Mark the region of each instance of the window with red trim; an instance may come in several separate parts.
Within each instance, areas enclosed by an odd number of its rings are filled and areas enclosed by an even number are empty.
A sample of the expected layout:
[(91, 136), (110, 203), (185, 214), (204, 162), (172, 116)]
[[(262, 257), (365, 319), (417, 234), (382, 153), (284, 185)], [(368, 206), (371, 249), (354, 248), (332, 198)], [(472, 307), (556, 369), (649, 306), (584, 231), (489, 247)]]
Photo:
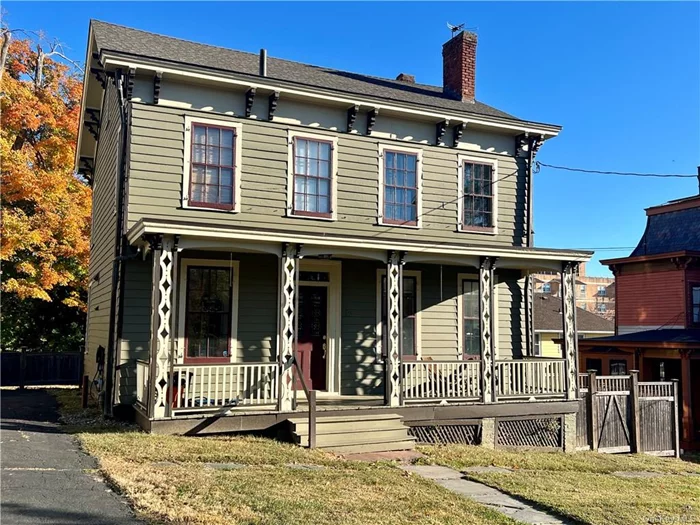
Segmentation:
[(489, 164), (482, 164), (471, 162), (465, 162), (463, 166), (463, 209), (462, 226), (467, 229), (494, 228), (493, 208), (493, 166)]
[(332, 142), (326, 141), (295, 137), (293, 141), (294, 178), (293, 185), (293, 214), (300, 215), (327, 217), (332, 217)]
[(185, 321), (185, 362), (230, 362), (231, 312), (232, 286), (230, 269), (221, 267), (187, 266), (187, 281)]
[(691, 283), (689, 287), (689, 295), (690, 309), (689, 314), (690, 320), (690, 324), (695, 325), (700, 325), (700, 283)]
[(232, 128), (193, 123), (191, 131), (191, 148), (189, 204), (193, 206), (232, 210), (235, 204), (234, 183), (236, 175), (235, 166), (236, 131)]
[(417, 154), (385, 150), (383, 154), (384, 158), (384, 177), (383, 222), (391, 224), (417, 225), (418, 217), (418, 159)]

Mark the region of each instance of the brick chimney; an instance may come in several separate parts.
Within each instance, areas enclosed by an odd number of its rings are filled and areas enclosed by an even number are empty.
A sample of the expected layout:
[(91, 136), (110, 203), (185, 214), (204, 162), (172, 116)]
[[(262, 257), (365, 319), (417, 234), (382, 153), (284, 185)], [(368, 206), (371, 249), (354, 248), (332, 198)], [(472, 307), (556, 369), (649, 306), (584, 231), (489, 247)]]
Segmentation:
[(466, 31), (462, 31), (443, 45), (443, 93), (451, 98), (467, 102), (473, 102), (475, 98), (475, 75), (477, 40), (477, 35)]

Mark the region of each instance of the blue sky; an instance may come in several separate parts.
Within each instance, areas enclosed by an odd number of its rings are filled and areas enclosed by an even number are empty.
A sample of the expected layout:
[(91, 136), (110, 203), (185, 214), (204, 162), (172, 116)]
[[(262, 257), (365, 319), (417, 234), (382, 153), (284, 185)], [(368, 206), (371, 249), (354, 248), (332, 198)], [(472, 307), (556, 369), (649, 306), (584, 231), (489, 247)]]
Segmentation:
[[(192, 40), (254, 52), (266, 47), (270, 55), (334, 68), (393, 78), (400, 72), (415, 74), (417, 82), (440, 85), (442, 81), (441, 45), (450, 37), (445, 22), (476, 28), (479, 36), (476, 89), (478, 99), (521, 118), (563, 125), (563, 133), (543, 146), (537, 159), (545, 163), (601, 170), (695, 174), (700, 157), (700, 3), (604, 3), (522, 3), (194, 3), (41, 3), (3, 2), (7, 22), (13, 27), (41, 30), (65, 43), (74, 59), (83, 61), (90, 17)], [(645, 228), (643, 208), (699, 192), (696, 179), (645, 179), (561, 172), (544, 168), (535, 178), (535, 241), (537, 246), (565, 248), (634, 247)], [(628, 255), (627, 249), (596, 251), (595, 260)], [(607, 268), (595, 263), (589, 265), (588, 274), (608, 275)]]

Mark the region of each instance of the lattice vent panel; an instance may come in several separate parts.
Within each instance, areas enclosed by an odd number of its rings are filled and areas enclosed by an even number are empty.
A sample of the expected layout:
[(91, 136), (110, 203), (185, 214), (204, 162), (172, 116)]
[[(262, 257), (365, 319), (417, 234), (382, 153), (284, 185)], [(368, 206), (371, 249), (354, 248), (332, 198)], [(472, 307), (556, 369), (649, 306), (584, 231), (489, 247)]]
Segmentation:
[(497, 420), (497, 430), (496, 445), (501, 446), (526, 447), (539, 447), (562, 448), (562, 423), (561, 418), (536, 418), (534, 419), (508, 420)]
[(410, 427), (409, 434), (417, 439), (418, 443), (423, 444), (462, 444), (475, 445), (480, 443), (480, 426), (475, 424), (468, 425), (448, 425), (426, 426), (418, 426)]

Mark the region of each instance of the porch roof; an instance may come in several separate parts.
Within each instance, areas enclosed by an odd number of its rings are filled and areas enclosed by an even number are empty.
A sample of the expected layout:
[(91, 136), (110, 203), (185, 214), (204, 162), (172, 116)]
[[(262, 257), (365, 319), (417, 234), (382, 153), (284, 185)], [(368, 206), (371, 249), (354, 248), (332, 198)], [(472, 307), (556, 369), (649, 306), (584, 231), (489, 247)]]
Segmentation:
[(584, 339), (578, 342), (580, 346), (600, 347), (641, 348), (667, 348), (676, 349), (691, 348), (696, 349), (700, 348), (700, 329), (656, 329), (613, 336)]
[(310, 255), (319, 248), (339, 250), (338, 254), (348, 256), (354, 252), (360, 256), (364, 252), (393, 250), (402, 251), (413, 256), (412, 260), (418, 261), (421, 256), (425, 261), (432, 256), (473, 257), (491, 257), (501, 259), (498, 267), (517, 267), (518, 260), (527, 267), (528, 263), (536, 268), (536, 261), (551, 262), (587, 262), (594, 252), (581, 250), (538, 248), (508, 246), (508, 247), (489, 246), (464, 243), (420, 242), (402, 239), (349, 237), (331, 234), (317, 235), (271, 230), (254, 230), (235, 227), (209, 226), (186, 222), (165, 221), (156, 219), (141, 219), (128, 230), (127, 235), (129, 243), (136, 245), (142, 243), (146, 236), (155, 234), (176, 235), (207, 242), (213, 247), (219, 243), (218, 249), (235, 247), (230, 241), (247, 244), (256, 243), (266, 244), (278, 243), (280, 252), (282, 243), (298, 243), (304, 245), (304, 252)]

